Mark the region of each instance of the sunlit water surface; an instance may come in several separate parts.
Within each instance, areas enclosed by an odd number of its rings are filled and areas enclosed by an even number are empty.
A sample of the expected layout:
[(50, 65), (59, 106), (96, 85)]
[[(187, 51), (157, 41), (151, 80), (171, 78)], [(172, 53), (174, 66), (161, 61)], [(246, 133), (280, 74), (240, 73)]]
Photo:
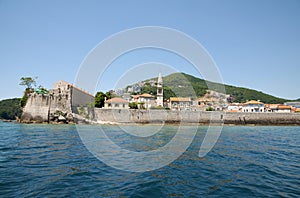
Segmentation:
[[(0, 197), (114, 197), (200, 197), (204, 196), (213, 197), (300, 197), (300, 127), (292, 126), (254, 126), (225, 126), (217, 143), (210, 153), (202, 158), (198, 157), (199, 148), (204, 137), (207, 127), (199, 127), (194, 140), (185, 153), (172, 163), (160, 169), (142, 173), (134, 173), (117, 170), (106, 165), (93, 156), (84, 146), (78, 134), (74, 125), (26, 125), (0, 122)], [(147, 137), (132, 139), (116, 126), (104, 126), (108, 136), (121, 146), (128, 149), (145, 150), (151, 150), (164, 145), (173, 137), (176, 132), (177, 126), (164, 126), (156, 138)], [(134, 128), (135, 133), (139, 131), (156, 130), (156, 126), (126, 126)], [(88, 126), (96, 129), (101, 126)]]

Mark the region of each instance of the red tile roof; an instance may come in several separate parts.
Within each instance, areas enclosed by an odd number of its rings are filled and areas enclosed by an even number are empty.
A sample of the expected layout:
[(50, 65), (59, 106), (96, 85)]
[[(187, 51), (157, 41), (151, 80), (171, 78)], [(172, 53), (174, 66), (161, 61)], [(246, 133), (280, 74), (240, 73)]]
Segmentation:
[(251, 100), (245, 103), (246, 104), (264, 104), (262, 102), (254, 100)]
[(150, 94), (146, 93), (143, 94), (138, 97), (150, 98), (154, 98), (154, 96)]
[(105, 103), (127, 103), (129, 102), (121, 98), (112, 98), (110, 99), (105, 101)]
[(278, 109), (291, 109), (291, 106), (283, 105), (278, 105)]
[(189, 98), (184, 98), (170, 97), (170, 101), (173, 102), (189, 102), (192, 100)]

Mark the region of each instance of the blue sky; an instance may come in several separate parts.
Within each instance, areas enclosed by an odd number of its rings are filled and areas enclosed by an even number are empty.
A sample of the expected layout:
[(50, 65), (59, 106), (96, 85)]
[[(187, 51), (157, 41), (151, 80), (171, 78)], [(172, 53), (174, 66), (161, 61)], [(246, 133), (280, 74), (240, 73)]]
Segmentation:
[[(38, 76), (38, 83), (50, 89), (56, 81), (63, 79), (70, 82), (74, 82), (81, 63), (90, 51), (98, 44), (111, 35), (126, 29), (143, 26), (161, 26), (176, 29), (189, 35), (202, 44), (214, 59), (226, 84), (256, 89), (276, 96), (291, 99), (300, 98), (299, 86), (300, 82), (300, 35), (300, 1), (296, 0), (249, 0), (241, 1), (237, 0), (183, 1), (131, 1), (96, 1), (46, 0), (42, 1), (36, 0), (0, 0), (0, 55), (1, 79), (0, 99), (22, 96), (23, 87), (19, 86), (19, 79), (24, 76)], [(105, 91), (113, 89), (117, 82), (124, 74), (118, 73), (120, 66), (129, 69), (146, 62), (158, 62), (173, 66), (175, 70), (185, 72), (197, 76), (192, 67), (176, 57), (157, 50), (142, 50), (121, 58), (105, 73), (106, 77), (100, 80), (98, 88)], [(136, 75), (137, 80), (148, 75)], [(162, 73), (168, 73), (163, 68)]]

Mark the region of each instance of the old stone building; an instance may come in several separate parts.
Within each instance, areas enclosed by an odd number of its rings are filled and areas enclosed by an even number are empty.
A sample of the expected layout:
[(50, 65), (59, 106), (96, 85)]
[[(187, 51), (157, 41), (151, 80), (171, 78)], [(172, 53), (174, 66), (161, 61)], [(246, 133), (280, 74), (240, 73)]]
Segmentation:
[(54, 84), (54, 88), (49, 90), (48, 94), (31, 93), (28, 98), (27, 102), (23, 110), (21, 121), (27, 123), (36, 122), (40, 123), (45, 122), (73, 122), (73, 113), (78, 114), (78, 107), (86, 107), (94, 101), (94, 96), (87, 92), (81, 89), (76, 87), (70, 83), (61, 80)]

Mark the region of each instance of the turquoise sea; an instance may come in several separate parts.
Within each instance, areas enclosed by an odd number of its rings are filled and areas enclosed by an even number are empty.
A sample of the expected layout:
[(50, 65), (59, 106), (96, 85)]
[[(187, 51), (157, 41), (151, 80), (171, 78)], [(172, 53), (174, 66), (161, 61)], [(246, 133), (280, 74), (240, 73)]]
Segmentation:
[[(214, 148), (203, 158), (198, 157), (199, 148), (204, 137), (207, 127), (202, 126), (197, 129), (197, 133), (193, 141), (184, 154), (170, 164), (159, 169), (142, 173), (127, 172), (111, 168), (96, 158), (86, 149), (77, 132), (75, 125), (28, 125), (13, 123), (6, 123), (0, 122), (0, 197), (300, 197), (300, 127), (296, 126), (224, 126), (220, 137)], [(104, 126), (111, 138), (117, 137), (116, 142), (121, 146), (128, 148), (133, 147), (146, 150), (150, 150), (157, 146), (165, 145), (176, 133), (176, 126), (169, 125), (162, 128), (158, 138), (143, 137), (137, 140), (125, 135), (115, 126)], [(153, 130), (154, 126), (132, 126), (137, 131)], [(93, 129), (101, 126), (87, 126)]]

